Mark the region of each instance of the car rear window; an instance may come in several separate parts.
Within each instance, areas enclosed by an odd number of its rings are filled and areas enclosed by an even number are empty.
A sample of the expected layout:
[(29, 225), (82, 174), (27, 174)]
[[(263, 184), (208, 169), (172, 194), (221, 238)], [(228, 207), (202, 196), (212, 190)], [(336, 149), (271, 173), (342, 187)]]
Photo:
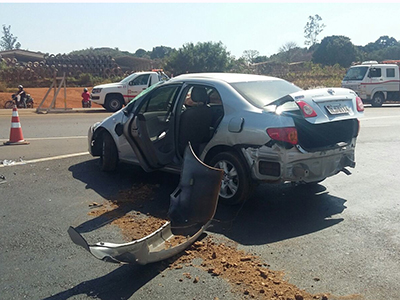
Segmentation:
[(255, 106), (261, 108), (269, 104), (274, 101), (279, 99), (287, 95), (301, 90), (302, 89), (293, 84), (284, 80), (270, 80), (268, 81), (255, 81), (243, 82), (231, 83), (231, 86), (241, 95), (249, 102)]

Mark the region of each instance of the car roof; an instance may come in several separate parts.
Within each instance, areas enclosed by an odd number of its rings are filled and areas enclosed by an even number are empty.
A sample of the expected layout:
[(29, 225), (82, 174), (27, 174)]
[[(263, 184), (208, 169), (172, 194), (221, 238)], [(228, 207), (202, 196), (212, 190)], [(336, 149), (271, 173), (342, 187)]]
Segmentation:
[(260, 75), (249, 74), (233, 73), (191, 73), (189, 74), (185, 74), (179, 75), (173, 78), (177, 80), (206, 79), (216, 80), (220, 81), (224, 81), (228, 83), (242, 82), (255, 81), (262, 81), (283, 80), (275, 77)]

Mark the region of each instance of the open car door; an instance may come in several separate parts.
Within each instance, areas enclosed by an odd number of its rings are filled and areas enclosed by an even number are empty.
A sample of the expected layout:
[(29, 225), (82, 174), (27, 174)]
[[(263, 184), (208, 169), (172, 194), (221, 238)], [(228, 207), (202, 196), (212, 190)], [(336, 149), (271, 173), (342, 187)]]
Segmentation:
[(175, 155), (175, 130), (174, 119), (175, 115), (173, 109), (181, 87), (180, 85), (167, 85), (158, 87), (149, 93), (141, 102), (129, 121), (125, 123), (123, 132), (134, 151), (141, 165), (145, 171), (151, 171), (162, 167), (172, 162)]

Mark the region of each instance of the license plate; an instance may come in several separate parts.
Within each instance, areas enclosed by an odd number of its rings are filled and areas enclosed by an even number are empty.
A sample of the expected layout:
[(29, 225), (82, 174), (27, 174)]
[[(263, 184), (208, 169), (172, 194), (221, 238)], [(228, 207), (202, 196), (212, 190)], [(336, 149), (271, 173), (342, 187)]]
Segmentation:
[(329, 113), (333, 115), (344, 114), (348, 114), (352, 111), (351, 110), (348, 106), (338, 104), (340, 105), (325, 105), (325, 107)]

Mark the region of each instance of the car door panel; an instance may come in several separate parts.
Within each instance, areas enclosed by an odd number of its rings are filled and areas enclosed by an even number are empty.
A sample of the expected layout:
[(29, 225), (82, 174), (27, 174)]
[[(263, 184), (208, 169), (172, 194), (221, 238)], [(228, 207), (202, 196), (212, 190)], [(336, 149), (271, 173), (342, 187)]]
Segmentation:
[(175, 154), (175, 148), (174, 121), (173, 104), (177, 96), (180, 86), (176, 86), (161, 87), (157, 89), (148, 97), (150, 99), (143, 101), (138, 111), (124, 127), (124, 133), (145, 170), (148, 171), (164, 167), (173, 161)]

